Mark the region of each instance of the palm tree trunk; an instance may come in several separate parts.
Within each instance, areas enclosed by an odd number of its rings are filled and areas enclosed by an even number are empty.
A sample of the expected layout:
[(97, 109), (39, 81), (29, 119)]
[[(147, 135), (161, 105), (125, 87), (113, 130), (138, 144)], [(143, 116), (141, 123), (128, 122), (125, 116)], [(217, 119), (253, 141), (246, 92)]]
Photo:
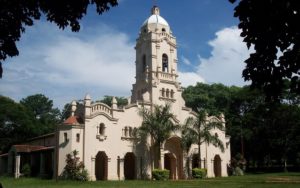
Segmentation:
[(201, 168), (201, 152), (200, 148), (201, 144), (199, 140), (198, 145), (198, 168)]
[(161, 157), (161, 145), (162, 144), (158, 143), (158, 167), (161, 171), (162, 168)]

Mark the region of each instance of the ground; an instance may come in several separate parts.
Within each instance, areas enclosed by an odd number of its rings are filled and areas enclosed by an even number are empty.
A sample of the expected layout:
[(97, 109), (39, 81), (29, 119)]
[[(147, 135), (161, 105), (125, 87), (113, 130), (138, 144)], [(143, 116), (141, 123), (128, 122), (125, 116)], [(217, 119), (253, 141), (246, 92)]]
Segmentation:
[(64, 188), (78, 188), (115, 187), (126, 188), (137, 187), (141, 188), (160, 187), (166, 188), (170, 187), (174, 188), (178, 187), (183, 188), (203, 187), (208, 188), (223, 187), (221, 188), (247, 187), (251, 187), (255, 188), (264, 187), (262, 188), (268, 187), (272, 188), (281, 187), (289, 188), (290, 187), (300, 187), (300, 173), (275, 173), (273, 174), (263, 174), (249, 175), (237, 177), (232, 177), (212, 178), (200, 180), (171, 181), (138, 181), (140, 180), (132, 181), (107, 181), (87, 182), (65, 181), (45, 180), (30, 178), (24, 178), (16, 179), (5, 177), (0, 177), (0, 181), (4, 188), (16, 188), (20, 187), (25, 188), (57, 188), (55, 187)]

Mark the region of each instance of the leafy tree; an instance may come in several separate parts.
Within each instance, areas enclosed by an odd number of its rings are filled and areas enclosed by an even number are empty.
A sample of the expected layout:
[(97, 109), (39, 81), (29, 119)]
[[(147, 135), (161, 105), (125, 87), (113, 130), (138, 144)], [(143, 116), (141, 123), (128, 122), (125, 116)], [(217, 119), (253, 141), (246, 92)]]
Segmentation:
[(8, 148), (13, 144), (18, 142), (23, 141), (27, 138), (34, 135), (35, 134), (31, 131), (34, 127), (34, 121), (32, 117), (28, 111), (24, 106), (17, 103), (8, 97), (0, 96), (0, 151), (7, 151)]
[[(117, 105), (120, 106), (126, 106), (128, 104), (128, 100), (126, 98), (122, 97), (115, 97), (117, 101)], [(113, 105), (112, 104), (112, 102), (113, 96), (111, 96), (105, 95), (103, 99), (98, 102), (101, 102), (107, 104), (109, 106)]]
[(0, 26), (1, 30), (0, 35), (0, 79), (2, 76), (2, 69), (1, 62), (5, 60), (8, 56), (12, 57), (18, 55), (19, 53), (15, 42), (20, 40), (21, 34), (25, 32), (25, 26), (32, 26), (35, 20), (39, 20), (43, 13), (49, 22), (54, 22), (61, 30), (67, 27), (71, 27), (72, 31), (76, 32), (80, 30), (80, 26), (79, 21), (86, 13), (89, 5), (95, 5), (97, 13), (101, 14), (106, 11), (107, 11), (112, 7), (118, 5), (117, 0), (83, 0), (79, 1), (67, 0), (53, 0), (49, 1), (45, 0), (30, 0), (26, 1), (12, 0), (1, 0), (0, 2), (1, 6), (0, 11)]
[(171, 132), (177, 130), (178, 126), (172, 123), (171, 119), (173, 118), (173, 114), (170, 111), (170, 110), (171, 105), (167, 104), (164, 106), (153, 105), (153, 111), (144, 108), (140, 111), (140, 115), (143, 117), (143, 121), (141, 126), (138, 130), (138, 134), (142, 135), (141, 137), (143, 137), (143, 135), (149, 135), (154, 142), (154, 146), (158, 149), (157, 155), (158, 163), (158, 167), (160, 170), (162, 166), (160, 158), (161, 154), (160, 148), (162, 147), (162, 143), (171, 136)]
[(38, 135), (47, 133), (51, 132), (55, 130), (55, 126), (60, 122), (61, 116), (60, 112), (58, 108), (53, 108), (53, 101), (41, 94), (35, 94), (22, 99), (20, 103), (28, 109), (28, 111), (32, 113), (36, 124), (35, 128), (33, 131)]
[(245, 60), (246, 66), (243, 72), (243, 76), (245, 80), (251, 80), (251, 87), (262, 89), (265, 91), (267, 99), (273, 99), (277, 100), (282, 95), (284, 88), (284, 79), (291, 80), (290, 91), (300, 94), (300, 79), (299, 75), (300, 69), (300, 52), (300, 29), (299, 25), (300, 15), (300, 2), (297, 0), (286, 0), (282, 1), (270, 0), (265, 0), (261, 1), (255, 0), (228, 0), (233, 3), (238, 2), (235, 8), (234, 16), (239, 18), (240, 24), (237, 26), (242, 30), (241, 35), (248, 47), (254, 46), (255, 52), (251, 54), (249, 58)]
[(228, 107), (230, 103), (230, 89), (232, 88), (222, 85), (224, 84), (213, 84), (211, 85), (203, 83), (197, 83), (196, 86), (190, 86), (185, 89), (183, 93), (183, 98), (185, 99), (187, 107), (191, 107), (196, 112), (199, 107), (205, 109), (206, 109), (209, 114), (213, 115), (217, 115), (221, 112), (225, 112)]
[(61, 176), (61, 178), (71, 180), (88, 181), (89, 179), (87, 170), (85, 170), (83, 162), (79, 162), (78, 151), (74, 150), (73, 152), (66, 155), (66, 165), (64, 168), (64, 170)]
[[(223, 152), (224, 150), (224, 146), (222, 142), (218, 137), (217, 135), (213, 135), (212, 136), (211, 131), (216, 128), (220, 130), (223, 130), (224, 128), (222, 124), (222, 122), (212, 121), (208, 121), (207, 118), (207, 114), (205, 110), (198, 110), (197, 112), (197, 116), (195, 117), (196, 118), (192, 117), (187, 118), (185, 126), (183, 128), (182, 132), (186, 133), (182, 135), (182, 137), (187, 136), (191, 138), (183, 138), (183, 140), (186, 140), (193, 139), (193, 143), (197, 144), (198, 145), (198, 149), (199, 159), (201, 159), (201, 155), (200, 148), (201, 144), (206, 143), (211, 143), (217, 147), (219, 147)], [(198, 168), (199, 167), (200, 169), (201, 165), (201, 160), (199, 160)]]

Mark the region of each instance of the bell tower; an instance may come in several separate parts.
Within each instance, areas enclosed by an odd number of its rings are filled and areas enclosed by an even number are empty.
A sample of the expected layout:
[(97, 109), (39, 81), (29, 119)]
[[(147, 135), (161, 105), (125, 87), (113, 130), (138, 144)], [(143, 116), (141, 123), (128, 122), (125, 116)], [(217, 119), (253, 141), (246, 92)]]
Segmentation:
[(173, 35), (169, 25), (165, 19), (160, 16), (160, 9), (155, 5), (151, 10), (151, 14), (149, 18), (145, 20), (140, 29), (139, 37), (137, 38), (135, 47), (136, 51), (136, 82), (133, 86), (131, 100), (131, 102), (142, 101), (157, 104), (162, 104), (166, 102), (176, 102), (176, 96), (181, 98), (181, 90), (180, 84), (177, 80), (178, 75), (177, 72), (177, 52), (176, 39)]

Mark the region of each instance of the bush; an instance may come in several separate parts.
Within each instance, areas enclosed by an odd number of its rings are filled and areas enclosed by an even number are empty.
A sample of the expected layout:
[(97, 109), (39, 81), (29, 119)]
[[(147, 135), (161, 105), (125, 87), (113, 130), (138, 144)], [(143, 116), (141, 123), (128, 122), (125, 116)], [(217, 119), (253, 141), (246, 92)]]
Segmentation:
[(31, 174), (31, 168), (29, 164), (27, 163), (25, 164), (24, 165), (21, 170), (22, 175), (25, 177), (29, 177)]
[(167, 180), (169, 179), (169, 175), (170, 171), (165, 169), (162, 170), (158, 169), (154, 169), (152, 172), (152, 178), (155, 180)]
[(83, 181), (89, 181), (87, 169), (86, 171), (84, 168), (84, 166), (82, 162), (79, 162), (79, 157), (77, 157), (78, 153), (78, 151), (74, 150), (71, 154), (67, 154), (66, 157), (66, 165), (64, 168), (64, 170), (61, 176), (62, 179), (76, 180)]
[(201, 168), (196, 168), (192, 169), (192, 177), (195, 179), (201, 179), (206, 177), (207, 169)]

